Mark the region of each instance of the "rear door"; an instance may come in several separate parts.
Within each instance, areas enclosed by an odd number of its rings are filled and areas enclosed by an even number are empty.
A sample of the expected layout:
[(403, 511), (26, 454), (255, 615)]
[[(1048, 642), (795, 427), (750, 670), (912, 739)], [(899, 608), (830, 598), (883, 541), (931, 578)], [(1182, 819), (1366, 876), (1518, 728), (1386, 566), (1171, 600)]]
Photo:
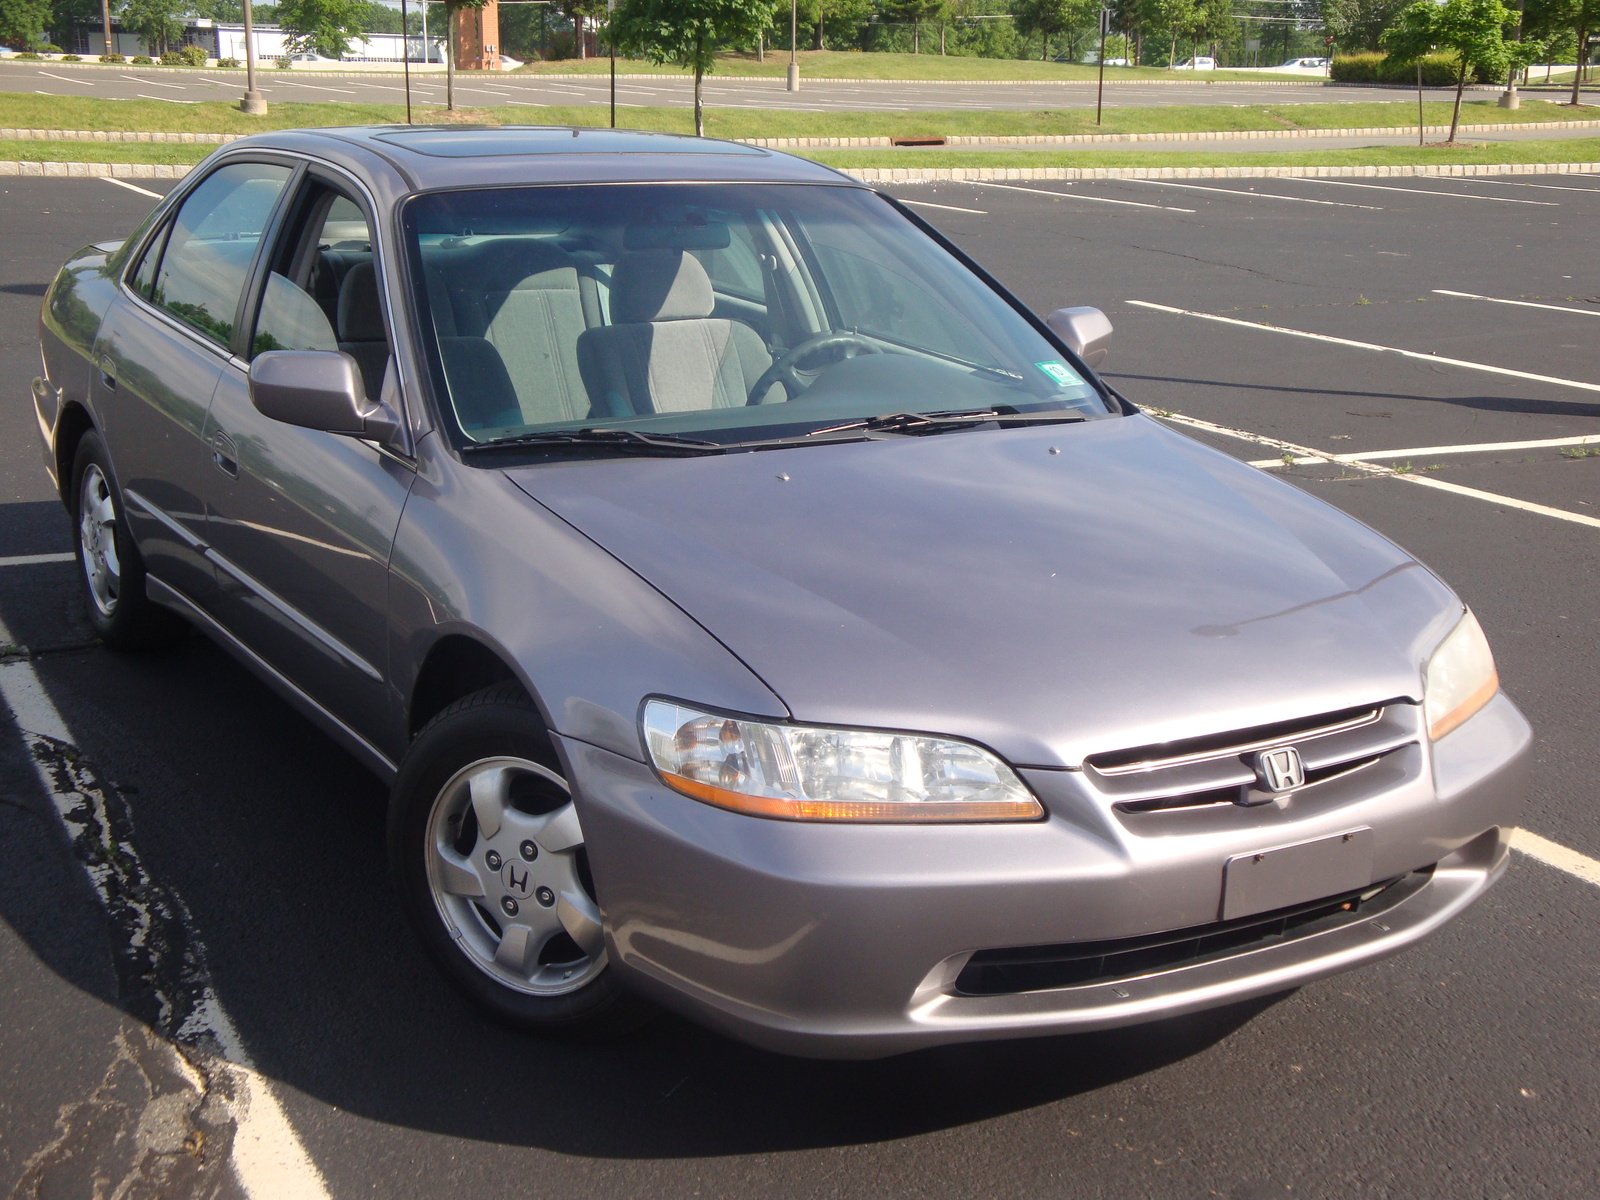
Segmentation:
[(223, 367), (205, 435), (219, 453), (203, 487), (209, 541), (221, 591), (218, 613), (224, 624), (292, 683), (368, 742), (382, 746), (393, 737), (394, 708), (386, 692), (389, 554), (414, 471), (406, 456), (372, 442), (283, 424), (261, 415), (250, 401), (247, 359), (266, 350), (344, 350), (357, 360), (370, 395), (383, 396), (398, 413), (404, 406), (391, 354), (370, 210), (354, 187), (314, 169), (306, 175), (286, 211), (280, 235), (262, 262), (245, 312), (250, 335), (244, 354)]
[(148, 240), (102, 326), (97, 351), (96, 410), (122, 494), (127, 518), (149, 572), (203, 605), (209, 604), (215, 576), (203, 553), (205, 517), (198, 491), (212, 465), (204, 429), (207, 410), (230, 351), (248, 276), (263, 238), (293, 172), (287, 164), (231, 161), (215, 169), (188, 194)]

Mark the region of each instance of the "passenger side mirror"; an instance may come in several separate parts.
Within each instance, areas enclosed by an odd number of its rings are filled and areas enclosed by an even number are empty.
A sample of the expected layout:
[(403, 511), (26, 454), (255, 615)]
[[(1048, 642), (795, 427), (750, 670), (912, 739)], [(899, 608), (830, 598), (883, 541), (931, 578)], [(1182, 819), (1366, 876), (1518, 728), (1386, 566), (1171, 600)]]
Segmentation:
[(1047, 326), (1090, 367), (1097, 367), (1107, 355), (1113, 327), (1107, 316), (1099, 309), (1091, 307), (1068, 307), (1053, 311), (1045, 319)]
[(395, 438), (400, 428), (397, 414), (380, 402), (374, 403), (367, 398), (360, 369), (353, 356), (341, 351), (293, 350), (264, 352), (256, 356), (250, 367), (249, 381), (252, 403), (261, 414), (290, 425), (387, 442)]

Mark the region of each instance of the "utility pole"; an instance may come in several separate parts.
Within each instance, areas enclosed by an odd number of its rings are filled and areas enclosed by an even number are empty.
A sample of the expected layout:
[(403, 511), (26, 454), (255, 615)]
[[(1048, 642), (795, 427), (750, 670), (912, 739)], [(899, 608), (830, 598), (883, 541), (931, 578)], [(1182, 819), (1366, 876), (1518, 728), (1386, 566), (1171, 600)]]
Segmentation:
[(406, 100), (407, 125), (413, 124), (411, 83), (409, 68), (410, 55), (409, 46), (409, 33), (407, 0), (401, 0), (402, 30), (402, 48), (403, 66)]
[(613, 36), (609, 28), (614, 12), (614, 0), (607, 0), (608, 27), (607, 34), (610, 59), (610, 127), (616, 129), (616, 52)]
[(787, 92), (798, 92), (800, 88), (799, 68), (797, 58), (797, 0), (791, 0), (791, 52), (787, 75)]
[(1099, 13), (1100, 35), (1100, 45), (1098, 75), (1096, 121), (1097, 126), (1101, 124), (1106, 47), (1112, 12), (1111, 8), (1102, 8)]
[(256, 56), (256, 48), (253, 27), (251, 0), (243, 0), (243, 11), (247, 83), (247, 89), (239, 104), (239, 110), (248, 115), (265, 115), (268, 110), (267, 105), (257, 88), (255, 80)]

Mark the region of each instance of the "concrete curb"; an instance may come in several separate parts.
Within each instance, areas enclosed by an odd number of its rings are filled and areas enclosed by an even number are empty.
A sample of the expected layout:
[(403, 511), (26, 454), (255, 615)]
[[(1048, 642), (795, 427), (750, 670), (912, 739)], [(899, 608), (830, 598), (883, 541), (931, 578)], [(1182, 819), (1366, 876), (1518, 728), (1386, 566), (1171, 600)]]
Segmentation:
[[(973, 136), (959, 135), (946, 138), (946, 147), (985, 145), (1026, 146), (1065, 146), (1119, 143), (1172, 142), (1401, 135), (1416, 127), (1398, 126), (1304, 130), (1213, 131), (1070, 135)], [(0, 140), (223, 145), (250, 135), (244, 134), (175, 132), (147, 132), (26, 129), (0, 127)], [(891, 148), (891, 137), (871, 137), (752, 138), (731, 140), (758, 147), (776, 149), (810, 149)], [(1589, 128), (1600, 128), (1600, 120), (1584, 121), (1491, 123), (1462, 126), (1462, 132), (1487, 132)], [(1447, 134), (1449, 126), (1425, 126), (1425, 134)]]
[(1175, 180), (1257, 178), (1348, 178), (1463, 177), (1483, 175), (1566, 174), (1600, 174), (1600, 163), (1517, 163), (1472, 165), (1462, 164), (1389, 166), (1245, 166), (1107, 168), (833, 168), (844, 174), (867, 183), (1081, 181), (1127, 179)]
[[(1066, 146), (1118, 143), (1250, 140), (1402, 135), (1415, 132), (1416, 126), (1360, 127), (1359, 128), (1122, 133), (1118, 134), (983, 136), (954, 135), (946, 138), (945, 148), (987, 145), (1024, 146)], [(891, 137), (838, 137), (733, 139), (750, 145), (774, 149), (819, 148), (887, 148), (893, 145)], [(1543, 130), (1578, 128), (1600, 128), (1600, 119), (1552, 122), (1517, 122), (1462, 125), (1461, 133), (1511, 131), (1524, 129)], [(1424, 134), (1447, 134), (1450, 126), (1424, 126)]]
[[(1519, 163), (1515, 164), (1379, 166), (1247, 166), (1115, 168), (873, 168), (837, 169), (840, 173), (867, 183), (1002, 182), (1149, 179), (1453, 177), (1514, 174), (1600, 174), (1600, 163)], [(193, 167), (187, 164), (167, 164), (0, 161), (0, 177), (182, 179)]]

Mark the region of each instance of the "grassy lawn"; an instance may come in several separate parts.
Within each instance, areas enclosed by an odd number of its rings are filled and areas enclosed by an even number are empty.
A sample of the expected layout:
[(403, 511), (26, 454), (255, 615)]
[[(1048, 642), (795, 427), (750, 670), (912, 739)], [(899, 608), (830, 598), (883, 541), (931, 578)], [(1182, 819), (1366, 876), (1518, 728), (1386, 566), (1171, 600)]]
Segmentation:
[(1104, 150), (1009, 152), (925, 150), (912, 155), (890, 150), (805, 151), (805, 156), (838, 168), (874, 167), (1151, 167), (1403, 165), (1600, 162), (1600, 138), (1502, 143), (1494, 145), (1436, 149), (1417, 147), (1375, 147), (1341, 150), (1246, 153), (1210, 152), (1153, 152)]
[[(933, 43), (936, 52), (919, 54), (822, 51), (801, 51), (798, 56), (802, 78), (842, 78), (921, 81), (954, 80), (1087, 80), (1097, 78), (1097, 67), (1027, 60), (938, 55), (936, 31)], [(1107, 67), (1106, 80), (1122, 79), (1247, 80), (1303, 81), (1306, 76), (1220, 70), (1203, 72), (1173, 71), (1162, 68)], [(785, 77), (789, 58), (787, 51), (770, 50), (762, 63), (752, 53), (719, 53), (717, 75)], [(572, 59), (526, 64), (518, 73), (561, 74), (608, 74), (609, 58)], [(617, 72), (631, 74), (687, 74), (682, 68), (668, 65), (657, 66), (646, 61), (618, 59)]]
[[(732, 138), (830, 136), (999, 136), (1108, 133), (1234, 131), (1368, 127), (1404, 128), (1415, 123), (1415, 101), (1243, 106), (1175, 106), (1107, 108), (1103, 126), (1095, 127), (1091, 110), (865, 113), (713, 108), (706, 112), (711, 135)], [(146, 100), (115, 100), (0, 93), (0, 126), (33, 129), (245, 133), (270, 129), (403, 122), (403, 105), (333, 103), (273, 104), (267, 117), (247, 117), (230, 103), (219, 101), (180, 105)], [(507, 105), (490, 109), (460, 109), (454, 119), (492, 123), (603, 125), (610, 119), (604, 106), (544, 107)], [(1600, 118), (1600, 106), (1572, 107), (1550, 101), (1526, 98), (1520, 111), (1506, 112), (1487, 99), (1463, 104), (1463, 123), (1534, 122)], [(619, 118), (633, 128), (692, 133), (692, 112), (686, 108), (657, 107), (620, 109)], [(1448, 124), (1451, 105), (1433, 101), (1425, 106), (1428, 124)], [(417, 105), (413, 115), (423, 122), (450, 119), (442, 108)]]
[(0, 140), (0, 161), (192, 164), (201, 161), (216, 146), (157, 144), (73, 142), (30, 140)]

